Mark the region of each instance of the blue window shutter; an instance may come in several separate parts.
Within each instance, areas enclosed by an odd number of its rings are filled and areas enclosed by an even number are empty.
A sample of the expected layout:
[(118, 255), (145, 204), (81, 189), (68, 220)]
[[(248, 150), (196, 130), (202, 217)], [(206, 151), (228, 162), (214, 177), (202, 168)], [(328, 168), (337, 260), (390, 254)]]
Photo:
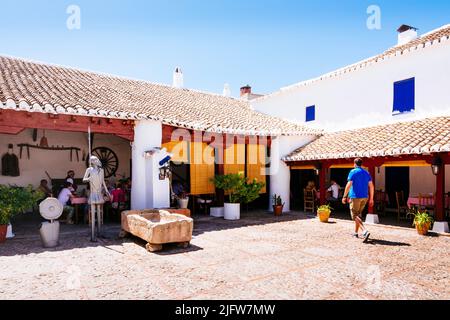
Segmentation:
[(310, 106), (306, 108), (306, 122), (316, 121), (315, 120), (315, 106)]
[(415, 110), (415, 78), (405, 80), (394, 83), (394, 101), (393, 112), (396, 113), (410, 112)]

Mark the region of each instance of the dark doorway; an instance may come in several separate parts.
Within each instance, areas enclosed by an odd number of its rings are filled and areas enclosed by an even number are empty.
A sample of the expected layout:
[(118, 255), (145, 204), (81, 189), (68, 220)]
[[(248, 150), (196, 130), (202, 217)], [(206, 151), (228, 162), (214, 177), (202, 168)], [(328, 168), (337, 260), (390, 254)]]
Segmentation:
[(307, 185), (309, 181), (314, 181), (317, 187), (318, 185), (318, 178), (314, 170), (291, 170), (291, 210), (304, 210), (303, 191)]
[(344, 188), (346, 186), (348, 178), (349, 172), (350, 174), (351, 169), (331, 169), (330, 174), (330, 180), (334, 180), (341, 188)]
[(385, 186), (389, 199), (389, 203), (391, 208), (396, 208), (396, 192), (403, 191), (405, 199), (408, 199), (410, 191), (410, 167), (394, 167), (392, 168), (386, 168)]

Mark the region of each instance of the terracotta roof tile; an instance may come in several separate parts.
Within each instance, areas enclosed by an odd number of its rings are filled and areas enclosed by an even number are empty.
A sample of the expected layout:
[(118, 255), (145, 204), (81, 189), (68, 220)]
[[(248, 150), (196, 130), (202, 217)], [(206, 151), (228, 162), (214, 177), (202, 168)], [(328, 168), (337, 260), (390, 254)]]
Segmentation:
[(222, 133), (259, 135), (264, 136), (316, 134), (318, 130), (310, 129), (305, 126), (258, 112), (251, 109), (249, 102), (217, 95), (185, 89), (178, 89), (168, 86), (68, 68), (27, 61), (21, 59), (0, 56), (0, 107), (34, 112), (57, 113), (98, 116), (126, 119), (151, 119), (161, 121), (165, 124), (191, 129)]
[(346, 131), (325, 134), (313, 142), (285, 157), (283, 160), (290, 162), (297, 161), (308, 161), (330, 159), (337, 159), (361, 157), (378, 157), (387, 155), (392, 156), (438, 152), (450, 152), (450, 117), (438, 117), (408, 122), (404, 122), (378, 126), (368, 128)]

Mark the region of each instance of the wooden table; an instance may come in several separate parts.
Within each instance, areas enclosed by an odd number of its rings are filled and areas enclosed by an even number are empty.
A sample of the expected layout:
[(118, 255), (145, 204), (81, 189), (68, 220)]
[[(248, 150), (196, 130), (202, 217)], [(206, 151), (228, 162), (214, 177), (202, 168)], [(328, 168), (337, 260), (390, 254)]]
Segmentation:
[[(412, 196), (408, 198), (407, 203), (408, 207), (410, 208), (415, 207), (419, 207), (420, 205), (420, 200), (418, 196)], [(446, 195), (445, 198), (445, 208), (449, 208), (450, 206), (450, 199), (448, 195)], [(426, 200), (429, 201), (428, 205), (430, 206), (434, 206), (435, 204), (435, 200), (434, 198), (432, 199)]]
[(79, 223), (78, 219), (79, 211), (80, 206), (88, 203), (88, 199), (85, 197), (76, 197), (71, 199), (71, 203), (75, 210), (74, 214), (75, 216), (75, 223), (77, 224)]

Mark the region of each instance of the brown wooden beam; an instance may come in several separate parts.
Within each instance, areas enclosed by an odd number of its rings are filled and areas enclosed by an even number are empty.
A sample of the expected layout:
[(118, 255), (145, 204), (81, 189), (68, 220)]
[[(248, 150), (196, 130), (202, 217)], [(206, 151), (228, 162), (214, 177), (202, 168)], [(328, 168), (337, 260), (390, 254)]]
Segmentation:
[(134, 139), (134, 122), (127, 120), (125, 125), (122, 120), (110, 119), (111, 123), (106, 125), (107, 121), (101, 122), (102, 118), (94, 118), (97, 120), (92, 123), (92, 117), (77, 116), (75, 122), (72, 115), (58, 115), (39, 113), (32, 113), (21, 111), (7, 110), (3, 110), (1, 116), (3, 120), (2, 126), (12, 128), (10, 129), (2, 129), (12, 131), (25, 128), (52, 130), (71, 132), (87, 132), (89, 125), (91, 126), (91, 131), (95, 133), (107, 134), (111, 134), (123, 137), (131, 141)]

